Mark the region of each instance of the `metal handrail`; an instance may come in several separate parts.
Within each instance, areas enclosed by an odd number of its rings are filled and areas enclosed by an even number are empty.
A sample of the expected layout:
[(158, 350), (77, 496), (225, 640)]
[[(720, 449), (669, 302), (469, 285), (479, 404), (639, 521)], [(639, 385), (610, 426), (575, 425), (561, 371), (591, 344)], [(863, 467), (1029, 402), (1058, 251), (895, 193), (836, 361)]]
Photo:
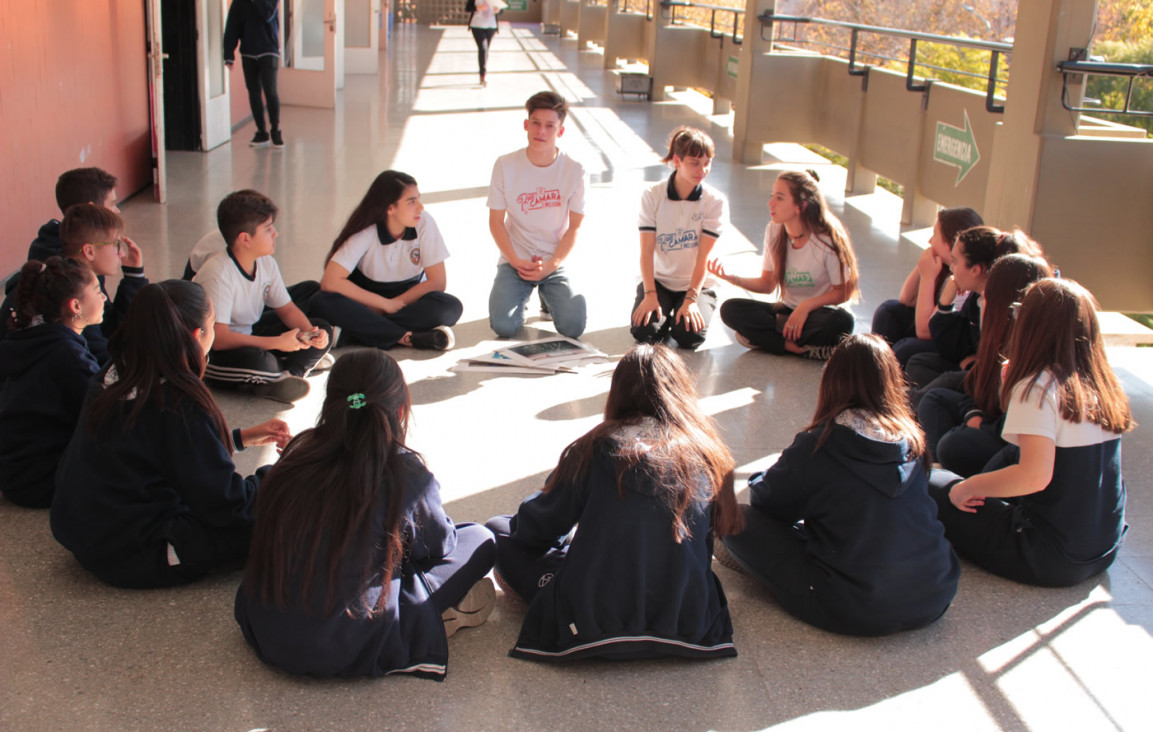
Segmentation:
[[(652, 21), (653, 19), (651, 4), (651, 0), (645, 0), (644, 5), (644, 13), (647, 21)], [(625, 12), (633, 12), (630, 6), (630, 0), (618, 0), (618, 11)]]
[[(1013, 44), (950, 36), (817, 18), (781, 15), (768, 10), (757, 17), (761, 24), (761, 40), (772, 43), (773, 23), (794, 23), (794, 41), (798, 24), (825, 25), (849, 30), (851, 34), (848, 73), (853, 76), (862, 76), (866, 85), (870, 66), (857, 67), (859, 34), (866, 33), (908, 39), (910, 43), (906, 71), (906, 89), (915, 92), (926, 92), (934, 80), (927, 80), (919, 84), (915, 80), (917, 42), (928, 42), (986, 51), (991, 53), (986, 89), (985, 109), (991, 113), (1004, 113), (1004, 105), (996, 103), (997, 72), (1001, 54), (1012, 54)], [(766, 26), (769, 30), (769, 37), (765, 37)]]
[(707, 9), (711, 11), (709, 32), (712, 39), (724, 39), (725, 33), (716, 33), (716, 16), (718, 11), (732, 13), (732, 31), (730, 37), (734, 45), (742, 45), (744, 36), (738, 36), (739, 20), (740, 15), (747, 12), (743, 9), (733, 8), (711, 4), (694, 2), (683, 0), (661, 0), (660, 4), (663, 9), (668, 9), (672, 11), (667, 15), (662, 11), (663, 18), (676, 22), (676, 7)]
[[(1062, 105), (1066, 110), (1080, 112), (1122, 114), (1136, 116), (1153, 117), (1153, 110), (1134, 110), (1130, 108), (1134, 80), (1138, 78), (1153, 78), (1153, 65), (1110, 63), (1075, 59), (1058, 62), (1057, 68), (1063, 74)], [(1070, 76), (1086, 77), (1091, 75), (1127, 77), (1128, 81), (1124, 109), (1118, 110), (1103, 108), (1090, 108), (1070, 105), (1068, 101), (1068, 85)]]

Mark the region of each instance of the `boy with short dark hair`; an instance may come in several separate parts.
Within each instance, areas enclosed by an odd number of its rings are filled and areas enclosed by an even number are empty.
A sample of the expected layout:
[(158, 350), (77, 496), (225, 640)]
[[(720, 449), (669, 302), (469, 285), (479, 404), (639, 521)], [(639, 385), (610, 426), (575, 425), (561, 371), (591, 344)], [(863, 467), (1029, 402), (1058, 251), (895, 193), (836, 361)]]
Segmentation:
[(490, 325), (499, 337), (513, 337), (523, 325), (525, 305), (534, 289), (539, 289), (543, 305), (547, 305), (560, 335), (576, 338), (583, 333), (586, 323), (586, 298), (574, 293), (562, 264), (571, 252), (584, 216), (585, 173), (581, 164), (557, 149), (557, 139), (563, 135), (568, 103), (558, 93), (548, 91), (535, 94), (526, 101), (527, 120), (523, 123), (529, 140), (527, 148), (499, 157), (494, 166), (487, 203), (490, 210), (490, 231), (501, 255), (489, 302)]
[(310, 320), (291, 298), (272, 255), (276, 247), (277, 232), (274, 225), (278, 209), (269, 198), (254, 190), (241, 190), (228, 195), (219, 204), (217, 215), (218, 226), (229, 248), (212, 256), (200, 267), (193, 279), (204, 287), (215, 307), (215, 340), (204, 378), (215, 386), (240, 388), (257, 395), (288, 403), (295, 402), (308, 394), (310, 387), (306, 377), (330, 349), (331, 326), (321, 320)]
[[(90, 203), (78, 203), (68, 208), (63, 220), (56, 228), (56, 238), (59, 244), (54, 255), (64, 256), (88, 264), (96, 275), (105, 298), (103, 322), (85, 327), (83, 334), (89, 349), (101, 364), (108, 361), (108, 340), (119, 326), (137, 292), (149, 282), (144, 274), (142, 253), (138, 245), (123, 234), (124, 224), (120, 214), (101, 205)], [(0, 330), (0, 340), (6, 336), (7, 324), (11, 322), (12, 295), (19, 280), (18, 272), (6, 285), (7, 296), (0, 308), (5, 324)], [(118, 270), (122, 276), (114, 298), (108, 295), (105, 285), (105, 277), (117, 274)], [(112, 201), (115, 206), (114, 191)]]
[[(55, 196), (61, 215), (74, 205), (82, 203), (92, 203), (103, 207), (114, 213), (119, 213), (116, 190), (118, 179), (109, 173), (97, 167), (90, 167), (70, 170), (60, 175), (55, 188)], [(59, 256), (63, 254), (59, 231), (61, 221), (52, 219), (41, 227), (35, 240), (31, 243), (27, 259), (41, 261), (50, 256)]]

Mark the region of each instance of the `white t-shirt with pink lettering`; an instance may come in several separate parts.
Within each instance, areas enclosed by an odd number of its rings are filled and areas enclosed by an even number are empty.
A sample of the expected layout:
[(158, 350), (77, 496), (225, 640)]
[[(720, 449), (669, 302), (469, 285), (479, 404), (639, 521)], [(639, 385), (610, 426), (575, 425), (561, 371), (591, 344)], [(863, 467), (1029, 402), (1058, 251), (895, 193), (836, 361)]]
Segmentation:
[[(534, 255), (546, 259), (550, 258), (568, 229), (570, 212), (584, 214), (585, 171), (581, 164), (561, 151), (550, 166), (539, 167), (532, 164), (527, 157), (527, 148), (499, 157), (494, 165), (487, 203), (489, 209), (507, 211), (505, 222), (512, 245), (518, 257), (530, 261)], [(506, 258), (502, 255), (499, 262), (507, 262)]]

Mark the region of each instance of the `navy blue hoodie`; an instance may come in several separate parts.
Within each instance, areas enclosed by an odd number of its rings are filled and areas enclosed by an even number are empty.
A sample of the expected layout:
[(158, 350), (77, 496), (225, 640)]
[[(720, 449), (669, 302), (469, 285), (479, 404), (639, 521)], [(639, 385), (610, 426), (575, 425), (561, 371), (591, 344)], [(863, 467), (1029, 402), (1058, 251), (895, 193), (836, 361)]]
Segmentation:
[[(92, 430), (88, 418), (91, 402), (110, 378), (107, 372), (93, 379), (86, 404), (57, 472), (50, 522), (54, 537), (75, 555), (80, 564), (109, 584), (125, 587), (151, 587), (173, 585), (197, 579), (220, 567), (240, 564), (247, 555), (253, 519), (252, 508), (260, 474), (246, 478), (237, 474), (229, 451), (210, 415), (186, 396), (167, 386), (162, 386), (163, 408), (153, 399), (143, 406), (130, 428), (124, 421), (133, 400), (125, 400), (122, 411)], [(171, 567), (167, 557), (167, 546), (172, 545), (180, 563)]]
[(22, 506), (44, 508), (51, 506), (57, 465), (73, 433), (90, 379), (98, 370), (98, 365), (81, 336), (67, 326), (57, 323), (45, 323), (11, 333), (0, 345), (0, 491), (10, 500)]
[(233, 0), (227, 15), (224, 36), (224, 60), (229, 63), (233, 63), (236, 44), (240, 43), (240, 52), (243, 57), (254, 58), (267, 55), (279, 56), (279, 24), (277, 0)]
[[(407, 453), (403, 465), (404, 480), (401, 513), (405, 551), (401, 566), (392, 575), (387, 603), (381, 614), (370, 618), (364, 610), (364, 600), (374, 604), (382, 589), (379, 575), (363, 585), (363, 556), (346, 556), (342, 606), (327, 615), (322, 613), (324, 589), (319, 587), (309, 601), (281, 608), (251, 596), (243, 584), (237, 593), (233, 612), (244, 636), (262, 661), (291, 673), (321, 676), (376, 676), (401, 672), (440, 680), (444, 679), (448, 652), (444, 624), (431, 602), (420, 565), (437, 562), (452, 553), (457, 542), (455, 524), (443, 513), (438, 482), (416, 457)], [(384, 566), (388, 503), (382, 500), (374, 512), (371, 544), (375, 549), (374, 566)], [(296, 595), (303, 592), (297, 579)]]
[(884, 442), (864, 437), (848, 427), (835, 424), (827, 442), (814, 454), (821, 427), (799, 434), (770, 469), (749, 479), (751, 506), (774, 518), (791, 523), (804, 520), (809, 568), (808, 580), (814, 599), (828, 614), (863, 634), (880, 635), (905, 629), (904, 620), (931, 618), (943, 613), (955, 595), (960, 572), (959, 562), (937, 518), (937, 504), (927, 493), (927, 472), (922, 461), (909, 459), (907, 442)]
[(597, 446), (585, 481), (564, 480), (547, 493), (538, 493), (525, 500), (512, 520), (510, 540), (545, 551), (559, 544), (579, 521), (579, 527), (560, 568), (532, 599), (511, 656), (542, 661), (567, 661), (591, 657), (623, 659), (675, 656), (698, 658), (735, 656), (732, 624), (723, 588), (711, 568), (713, 540), (711, 502), (692, 501), (683, 518), (692, 534), (679, 543), (674, 540), (672, 512), (654, 489), (654, 476), (636, 467), (625, 473), (623, 495), (617, 490), (617, 444), (606, 440)]

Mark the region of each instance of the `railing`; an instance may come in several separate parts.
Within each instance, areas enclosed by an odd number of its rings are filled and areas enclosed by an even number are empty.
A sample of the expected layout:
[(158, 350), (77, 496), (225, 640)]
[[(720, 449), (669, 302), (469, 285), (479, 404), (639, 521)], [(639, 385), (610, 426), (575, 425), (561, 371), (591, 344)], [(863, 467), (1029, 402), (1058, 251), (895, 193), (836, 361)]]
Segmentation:
[[(651, 0), (618, 0), (618, 9), (622, 12), (630, 12), (643, 13), (649, 21), (653, 20), (651, 5)], [(634, 2), (639, 6), (644, 6), (639, 9), (631, 7)]]
[(710, 23), (709, 27), (710, 37), (716, 39), (721, 39), (725, 37), (725, 32), (716, 33), (717, 12), (731, 14), (731, 31), (729, 35), (734, 45), (742, 45), (744, 36), (738, 34), (741, 17), (745, 13), (745, 9), (733, 8), (703, 3), (699, 3), (682, 0), (661, 0), (660, 4), (662, 8), (669, 10), (668, 15), (662, 11), (662, 16), (675, 24), (677, 20), (677, 8), (698, 8), (710, 11)]
[[(1013, 44), (948, 36), (815, 18), (780, 15), (767, 11), (757, 17), (761, 24), (761, 40), (773, 42), (773, 25), (779, 23), (792, 23), (794, 29), (792, 41), (797, 42), (796, 33), (797, 27), (802, 24), (821, 25), (850, 30), (851, 34), (850, 45), (848, 49), (849, 75), (867, 77), (870, 65), (857, 66), (858, 56), (869, 56), (880, 59), (897, 61), (906, 63), (906, 90), (921, 93), (930, 87), (932, 79), (917, 84), (915, 73), (917, 66), (917, 46), (919, 41), (991, 52), (987, 76), (982, 77), (960, 70), (947, 70), (960, 74), (986, 79), (986, 110), (992, 113), (1004, 113), (1004, 105), (996, 103), (997, 83), (1005, 83), (997, 75), (1001, 55), (1011, 55)], [(859, 50), (859, 39), (862, 32), (893, 38), (909, 39), (909, 50), (906, 59), (893, 58)], [(923, 67), (944, 70), (940, 67), (922, 64)], [(833, 46), (813, 41), (814, 45)], [(769, 32), (767, 38), (765, 34), (766, 27)]]
[[(1153, 65), (1107, 63), (1097, 61), (1069, 60), (1058, 62), (1057, 69), (1063, 73), (1062, 106), (1067, 110), (1079, 112), (1122, 114), (1134, 116), (1153, 117), (1153, 110), (1131, 110), (1131, 102), (1134, 80), (1138, 78), (1153, 78)], [(1120, 110), (1099, 107), (1091, 108), (1070, 105), (1068, 98), (1068, 85), (1071, 76), (1087, 77), (1091, 75), (1122, 77), (1128, 78), (1124, 109)]]

